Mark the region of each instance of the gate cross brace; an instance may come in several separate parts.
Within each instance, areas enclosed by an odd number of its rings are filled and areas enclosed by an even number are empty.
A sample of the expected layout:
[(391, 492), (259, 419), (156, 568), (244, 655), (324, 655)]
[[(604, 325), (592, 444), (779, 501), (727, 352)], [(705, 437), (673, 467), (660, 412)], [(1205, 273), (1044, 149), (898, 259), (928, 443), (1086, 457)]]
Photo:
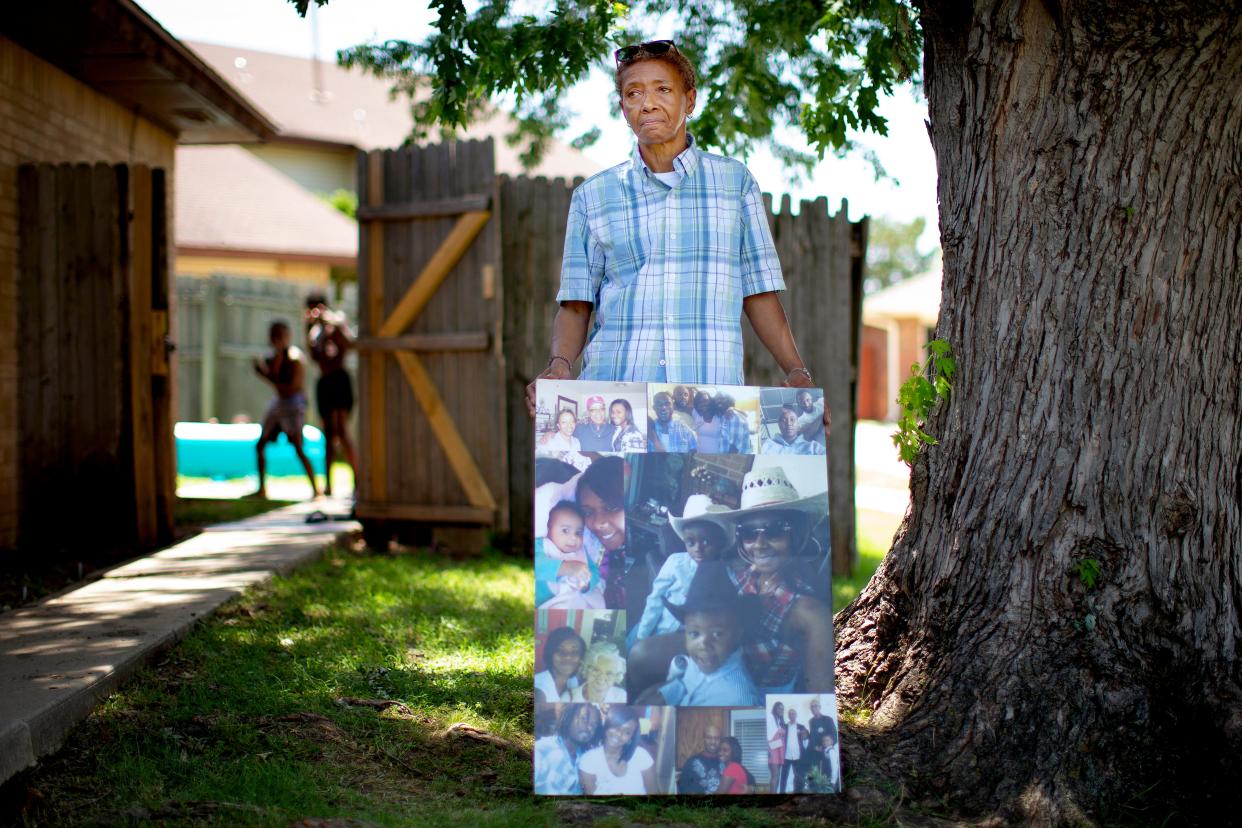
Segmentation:
[[(476, 507), (495, 511), (496, 501), (422, 362), (412, 351), (397, 350), (394, 355), (405, 378), (413, 391), (471, 504)], [(376, 330), (376, 337), (396, 337), (403, 333), (416, 319), (489, 220), (490, 211), (469, 211), (463, 214), (391, 313)]]

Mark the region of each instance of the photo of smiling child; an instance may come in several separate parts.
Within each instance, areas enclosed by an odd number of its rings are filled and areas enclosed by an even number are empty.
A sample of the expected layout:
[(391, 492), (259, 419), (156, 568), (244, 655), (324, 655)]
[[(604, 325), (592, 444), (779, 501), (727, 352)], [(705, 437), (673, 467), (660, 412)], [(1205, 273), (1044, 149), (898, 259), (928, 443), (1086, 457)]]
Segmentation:
[(729, 511), (727, 507), (713, 503), (707, 495), (697, 494), (687, 498), (682, 518), (672, 518), (669, 524), (685, 545), (685, 551), (669, 554), (654, 581), (643, 613), (635, 629), (634, 640), (640, 640), (657, 634), (677, 632), (682, 625), (666, 605), (666, 601), (683, 602), (688, 594), (691, 581), (700, 564), (706, 560), (717, 560), (733, 543), (732, 525), (714, 522), (711, 515)]
[(561, 500), (549, 512), (546, 536), (535, 541), (536, 606), (541, 608), (586, 609), (604, 609), (603, 587), (597, 570), (593, 572), (584, 547), (585, 518), (581, 507), (573, 501)]
[(754, 611), (754, 602), (745, 596), (740, 596), (724, 562), (710, 559), (699, 566), (693, 578), (685, 602), (679, 605), (665, 600), (666, 607), (682, 625), (685, 653), (674, 656), (670, 664), (666, 682), (654, 691), (655, 699), (639, 698), (643, 702), (681, 706), (748, 706), (761, 704), (763, 697), (756, 687), (744, 663), (742, 646), (745, 636), (747, 616)]

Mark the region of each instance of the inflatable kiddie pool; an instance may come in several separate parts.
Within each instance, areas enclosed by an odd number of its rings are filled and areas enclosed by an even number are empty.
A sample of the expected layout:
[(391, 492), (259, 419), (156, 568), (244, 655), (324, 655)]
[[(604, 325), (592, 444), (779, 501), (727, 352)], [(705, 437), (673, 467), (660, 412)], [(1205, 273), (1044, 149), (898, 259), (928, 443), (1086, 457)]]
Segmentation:
[[(255, 447), (261, 432), (260, 423), (225, 423), (177, 422), (174, 429), (178, 475), (222, 479), (258, 476)], [(305, 472), (284, 433), (266, 447), (267, 475), (272, 476), (303, 476)], [(325, 443), (322, 431), (307, 424), (303, 429), (303, 447), (317, 474), (325, 474)]]

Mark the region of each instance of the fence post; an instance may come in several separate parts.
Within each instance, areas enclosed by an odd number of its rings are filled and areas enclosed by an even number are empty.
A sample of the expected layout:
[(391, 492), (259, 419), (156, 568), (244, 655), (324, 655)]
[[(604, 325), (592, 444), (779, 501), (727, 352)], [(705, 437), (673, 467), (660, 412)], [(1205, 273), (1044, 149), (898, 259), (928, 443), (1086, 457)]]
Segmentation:
[(211, 275), (207, 281), (207, 288), (203, 304), (201, 339), (200, 402), (200, 421), (207, 421), (215, 415), (216, 403), (216, 386), (219, 332), (219, 319), (218, 312), (221, 290), (221, 281), (217, 275)]

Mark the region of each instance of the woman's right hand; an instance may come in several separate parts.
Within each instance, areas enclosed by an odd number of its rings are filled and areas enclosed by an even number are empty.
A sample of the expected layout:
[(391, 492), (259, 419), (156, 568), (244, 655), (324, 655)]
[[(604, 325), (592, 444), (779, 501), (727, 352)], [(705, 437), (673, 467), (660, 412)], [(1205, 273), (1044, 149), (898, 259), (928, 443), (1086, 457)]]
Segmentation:
[(561, 380), (573, 378), (568, 361), (562, 358), (551, 359), (548, 367), (529, 383), (526, 389), (526, 401), (529, 414), (533, 419), (536, 411), (536, 384), (539, 379), (556, 379)]

